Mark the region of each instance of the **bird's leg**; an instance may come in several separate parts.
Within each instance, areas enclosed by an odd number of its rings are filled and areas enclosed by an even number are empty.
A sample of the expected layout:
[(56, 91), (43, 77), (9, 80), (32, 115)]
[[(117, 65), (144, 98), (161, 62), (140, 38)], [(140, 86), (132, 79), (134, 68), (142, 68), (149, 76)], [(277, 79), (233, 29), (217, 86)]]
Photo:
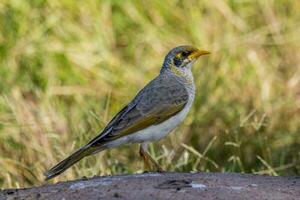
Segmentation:
[(162, 172), (164, 171), (162, 167), (155, 161), (147, 151), (148, 143), (143, 143), (140, 145), (140, 149), (139, 152), (141, 156), (142, 157), (144, 162), (145, 168), (147, 168), (151, 170), (152, 168), (151, 169), (151, 164), (155, 167), (157, 171)]
[(144, 163), (144, 167), (147, 172), (148, 170), (151, 171), (151, 164), (147, 158), (146, 154), (144, 153), (146, 153), (142, 148), (142, 146), (140, 146), (140, 150), (139, 151), (140, 155), (142, 158)]

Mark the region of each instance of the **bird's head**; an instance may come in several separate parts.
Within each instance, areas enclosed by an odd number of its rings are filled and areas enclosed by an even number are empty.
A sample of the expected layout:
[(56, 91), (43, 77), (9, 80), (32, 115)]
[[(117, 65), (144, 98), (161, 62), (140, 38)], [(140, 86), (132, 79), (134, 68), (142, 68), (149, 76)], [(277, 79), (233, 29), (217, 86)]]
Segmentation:
[(211, 53), (209, 52), (204, 50), (200, 50), (191, 46), (179, 46), (174, 48), (167, 54), (167, 56), (165, 58), (162, 69), (162, 71), (166, 69), (173, 69), (183, 71), (190, 70), (192, 66), (192, 65), (200, 56)]

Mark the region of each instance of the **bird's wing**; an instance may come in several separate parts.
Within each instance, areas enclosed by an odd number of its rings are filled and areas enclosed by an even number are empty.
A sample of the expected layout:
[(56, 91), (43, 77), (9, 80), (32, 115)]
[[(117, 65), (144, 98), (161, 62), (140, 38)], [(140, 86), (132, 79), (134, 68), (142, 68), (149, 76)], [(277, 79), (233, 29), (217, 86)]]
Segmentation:
[(189, 95), (186, 89), (175, 77), (169, 76), (159, 76), (152, 81), (142, 90), (138, 94), (133, 100), (133, 101), (126, 106), (111, 120), (102, 133), (90, 141), (88, 145), (94, 146), (98, 146), (103, 144), (133, 133), (146, 128), (152, 125), (158, 124), (168, 119), (176, 114), (182, 110), (185, 106), (188, 100)]

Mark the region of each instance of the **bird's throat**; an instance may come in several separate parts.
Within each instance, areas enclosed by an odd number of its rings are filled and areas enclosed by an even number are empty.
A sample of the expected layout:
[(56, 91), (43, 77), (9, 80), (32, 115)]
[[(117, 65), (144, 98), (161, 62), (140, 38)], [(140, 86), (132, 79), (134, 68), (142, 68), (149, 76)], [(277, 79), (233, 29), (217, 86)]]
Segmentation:
[(190, 74), (183, 71), (174, 66), (170, 66), (169, 70), (170, 68), (170, 72), (171, 71), (176, 75), (182, 78), (186, 79), (187, 83), (189, 84), (193, 84), (193, 78)]

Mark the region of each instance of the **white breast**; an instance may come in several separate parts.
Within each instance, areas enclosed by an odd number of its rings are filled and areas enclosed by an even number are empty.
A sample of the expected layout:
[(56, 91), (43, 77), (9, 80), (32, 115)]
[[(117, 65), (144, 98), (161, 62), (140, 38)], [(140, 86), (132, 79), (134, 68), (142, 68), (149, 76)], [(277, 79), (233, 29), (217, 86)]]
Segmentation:
[(188, 112), (189, 111), (193, 101), (193, 98), (190, 98), (184, 109), (174, 116), (163, 122), (159, 124), (155, 125), (153, 125), (145, 129), (129, 135), (118, 139), (109, 143), (107, 146), (109, 148), (115, 147), (123, 144), (130, 143), (139, 143), (155, 141), (159, 140), (164, 137), (180, 124), (185, 118)]

